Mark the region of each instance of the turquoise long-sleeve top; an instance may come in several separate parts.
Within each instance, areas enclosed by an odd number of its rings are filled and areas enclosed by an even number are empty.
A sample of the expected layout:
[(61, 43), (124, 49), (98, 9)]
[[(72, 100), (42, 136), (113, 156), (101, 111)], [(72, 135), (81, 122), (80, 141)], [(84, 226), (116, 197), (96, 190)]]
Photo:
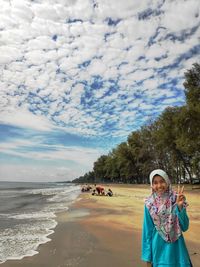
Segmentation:
[[(172, 243), (166, 242), (159, 234), (156, 229), (150, 214), (146, 206), (145, 205), (144, 213), (144, 217), (142, 237), (142, 260), (147, 262), (151, 262), (153, 265), (153, 267), (192, 267), (189, 255), (185, 243), (183, 235), (180, 236), (179, 239)], [(184, 207), (180, 212), (177, 206), (175, 210), (178, 217), (180, 225), (182, 232), (184, 232), (188, 229), (189, 225), (189, 219), (187, 215), (186, 209)]]

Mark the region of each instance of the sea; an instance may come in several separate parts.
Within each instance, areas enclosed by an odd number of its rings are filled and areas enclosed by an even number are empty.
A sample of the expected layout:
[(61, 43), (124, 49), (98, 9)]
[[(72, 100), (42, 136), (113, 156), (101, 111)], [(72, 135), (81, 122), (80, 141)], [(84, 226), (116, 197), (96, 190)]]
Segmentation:
[(70, 206), (80, 194), (80, 186), (70, 183), (41, 183), (19, 182), (0, 182), (0, 263), (2, 263), (9, 259), (21, 259), (26, 256), (32, 256), (38, 253), (37, 249), (39, 245), (50, 241), (49, 235), (53, 233), (57, 223), (56, 219), (57, 213), (65, 211), (67, 212)]

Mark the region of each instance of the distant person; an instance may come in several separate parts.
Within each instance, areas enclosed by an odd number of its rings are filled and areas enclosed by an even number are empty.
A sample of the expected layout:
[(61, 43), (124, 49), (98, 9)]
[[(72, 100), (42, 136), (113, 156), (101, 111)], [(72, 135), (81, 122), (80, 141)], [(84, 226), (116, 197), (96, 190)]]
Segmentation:
[(81, 192), (85, 192), (86, 190), (85, 186), (82, 186), (81, 191)]
[(105, 193), (104, 188), (101, 186), (96, 186), (96, 190), (99, 196), (100, 195), (104, 195)]
[(93, 188), (91, 186), (86, 184), (86, 185), (83, 186), (81, 190), (83, 192), (88, 192)]
[(106, 195), (111, 197), (112, 195), (113, 197), (113, 193), (111, 189), (109, 188), (107, 193), (106, 194)]
[(92, 188), (90, 185), (86, 185), (86, 191), (90, 191)]
[(167, 174), (162, 170), (158, 169), (151, 172), (150, 177), (150, 182), (152, 190), (152, 193), (145, 201), (144, 217), (142, 239), (142, 260), (146, 262), (148, 267), (187, 267), (193, 267), (187, 250), (182, 232), (187, 231), (189, 226), (189, 219), (186, 210), (187, 205), (183, 191), (184, 187), (180, 188), (178, 187), (177, 193), (172, 190), (170, 181)]
[(92, 194), (93, 195), (97, 195), (96, 190), (97, 189), (93, 189)]

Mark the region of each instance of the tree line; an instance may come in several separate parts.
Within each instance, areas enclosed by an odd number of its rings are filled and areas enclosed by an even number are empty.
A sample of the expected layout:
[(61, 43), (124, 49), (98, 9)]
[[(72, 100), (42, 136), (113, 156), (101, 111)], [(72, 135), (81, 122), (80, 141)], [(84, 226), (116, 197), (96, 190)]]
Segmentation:
[(195, 63), (190, 70), (185, 71), (184, 89), (186, 104), (180, 107), (167, 107), (155, 121), (152, 121), (138, 130), (131, 133), (128, 137), (126, 142), (122, 142), (107, 155), (101, 155), (93, 165), (93, 170), (74, 180), (73, 182), (96, 183), (102, 182), (142, 183), (147, 183), (149, 174), (151, 170), (158, 168), (164, 169), (169, 175), (174, 183), (183, 182), (192, 183), (193, 179), (200, 178), (200, 64)]

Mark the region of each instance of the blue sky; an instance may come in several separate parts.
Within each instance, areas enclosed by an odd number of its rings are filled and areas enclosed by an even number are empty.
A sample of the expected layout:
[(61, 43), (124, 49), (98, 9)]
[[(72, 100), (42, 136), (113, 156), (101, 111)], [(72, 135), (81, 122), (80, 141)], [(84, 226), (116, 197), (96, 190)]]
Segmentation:
[(126, 140), (128, 135), (133, 131), (138, 129), (150, 120), (158, 117), (167, 106), (183, 106), (185, 102), (183, 82), (185, 71), (191, 68), (193, 63), (200, 61), (200, 0), (125, 0), (83, 0), (0, 0), (0, 133), (0, 180), (27, 181), (60, 181), (73, 179), (92, 169), (94, 161), (102, 154), (106, 154), (119, 143)]

